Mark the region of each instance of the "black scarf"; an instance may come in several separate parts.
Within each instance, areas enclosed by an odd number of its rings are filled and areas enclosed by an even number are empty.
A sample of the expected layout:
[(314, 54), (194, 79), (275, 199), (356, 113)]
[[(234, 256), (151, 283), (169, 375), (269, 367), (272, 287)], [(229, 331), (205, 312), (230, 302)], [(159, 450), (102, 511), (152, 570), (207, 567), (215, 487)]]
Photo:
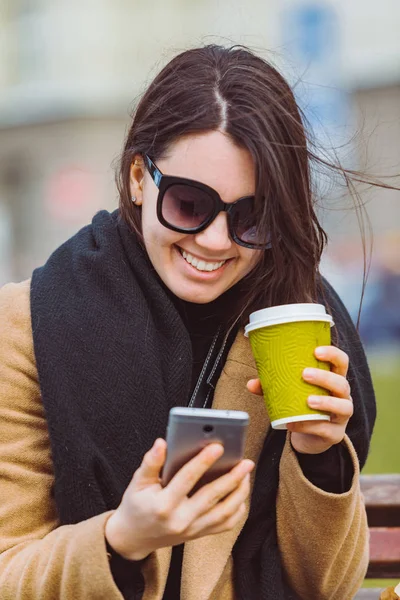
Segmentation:
[[(120, 219), (117, 211), (111, 214), (103, 210), (94, 217), (93, 222), (56, 250), (43, 267), (34, 271), (31, 288), (31, 308), (34, 345), (42, 397), (48, 423), (55, 477), (55, 499), (61, 524), (73, 524), (117, 507), (132, 476), (156, 437), (164, 437), (170, 407), (187, 404), (190, 388), (192, 353), (189, 335), (178, 312), (135, 236)], [(285, 440), (285, 432), (271, 431), (267, 438), (258, 464), (249, 517), (233, 549), (236, 594), (240, 600), (296, 600), (296, 596), (284, 581), (276, 535), (275, 511), (279, 462)], [(341, 336), (341, 347), (349, 353), (358, 373), (350, 371), (349, 377), (356, 409), (348, 430), (363, 465), (365, 460), (375, 414), (373, 393), (363, 350), (349, 318), (332, 289), (326, 286), (325, 293)], [(126, 600), (140, 598), (138, 581), (132, 577), (132, 583), (123, 590)]]

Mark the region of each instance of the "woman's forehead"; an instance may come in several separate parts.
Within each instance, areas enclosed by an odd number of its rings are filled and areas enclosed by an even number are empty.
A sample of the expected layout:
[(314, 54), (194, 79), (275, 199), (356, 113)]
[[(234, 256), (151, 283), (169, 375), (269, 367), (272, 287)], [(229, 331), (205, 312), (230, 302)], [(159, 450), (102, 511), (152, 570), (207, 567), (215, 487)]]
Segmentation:
[(234, 200), (241, 196), (255, 194), (255, 169), (253, 160), (248, 150), (240, 147), (225, 133), (218, 131), (212, 131), (183, 137), (179, 139), (170, 146), (164, 158), (157, 161), (157, 165), (164, 174), (190, 178), (206, 184), (214, 188), (225, 201)]

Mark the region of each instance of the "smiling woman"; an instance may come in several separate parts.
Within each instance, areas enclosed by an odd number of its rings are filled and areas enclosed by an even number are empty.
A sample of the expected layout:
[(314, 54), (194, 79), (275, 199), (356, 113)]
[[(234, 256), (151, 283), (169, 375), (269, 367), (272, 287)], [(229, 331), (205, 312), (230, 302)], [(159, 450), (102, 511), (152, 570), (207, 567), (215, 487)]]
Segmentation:
[[(139, 102), (124, 147), (117, 179), (121, 205), (112, 215), (104, 211), (57, 250), (29, 281), (0, 289), (0, 415), (3, 434), (0, 447), (0, 565), (0, 596), (2, 600), (107, 599), (144, 600), (340, 600), (354, 597), (368, 564), (368, 530), (358, 475), (366, 459), (375, 418), (375, 398), (360, 339), (340, 299), (318, 271), (326, 236), (315, 213), (310, 177), (310, 162), (320, 159), (309, 150), (302, 119), (290, 87), (273, 66), (243, 47), (205, 46), (177, 55), (156, 77)], [(278, 304), (322, 302), (333, 316), (335, 345), (315, 348), (315, 357), (331, 369), (307, 368), (297, 376), (330, 394), (308, 397), (308, 404), (329, 413), (331, 420), (291, 423), (289, 431), (272, 431), (255, 365), (243, 327), (252, 311)], [(250, 422), (245, 457), (230, 472), (190, 493), (223, 451), (220, 444), (210, 444), (185, 464), (164, 488), (160, 478), (167, 451), (165, 435), (170, 408), (186, 405), (249, 412)], [(354, 173), (341, 172), (349, 187)]]

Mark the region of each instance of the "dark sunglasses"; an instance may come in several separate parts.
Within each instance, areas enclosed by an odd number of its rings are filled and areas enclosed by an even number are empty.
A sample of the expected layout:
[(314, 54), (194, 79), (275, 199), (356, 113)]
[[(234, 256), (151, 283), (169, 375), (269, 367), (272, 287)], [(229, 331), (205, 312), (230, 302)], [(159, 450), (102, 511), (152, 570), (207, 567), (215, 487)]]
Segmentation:
[(254, 196), (243, 197), (232, 203), (225, 203), (214, 189), (200, 182), (180, 177), (163, 175), (148, 155), (144, 155), (144, 160), (148, 171), (159, 191), (157, 202), (157, 216), (161, 224), (174, 231), (190, 234), (196, 234), (206, 229), (222, 210), (227, 213), (229, 234), (236, 243), (242, 246), (253, 249), (266, 249), (271, 247), (268, 236), (259, 224), (259, 218), (254, 209), (255, 200)]

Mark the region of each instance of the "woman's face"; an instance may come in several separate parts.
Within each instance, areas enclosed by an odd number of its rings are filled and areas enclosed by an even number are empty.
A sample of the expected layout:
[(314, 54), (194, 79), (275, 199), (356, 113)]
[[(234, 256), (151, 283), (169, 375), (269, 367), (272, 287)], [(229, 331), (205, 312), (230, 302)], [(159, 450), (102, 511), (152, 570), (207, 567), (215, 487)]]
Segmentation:
[[(196, 234), (186, 234), (175, 232), (163, 226), (157, 218), (156, 209), (158, 190), (149, 173), (144, 169), (142, 160), (131, 167), (131, 193), (137, 200), (137, 204), (142, 206), (142, 230), (145, 246), (150, 259), (161, 280), (178, 298), (195, 303), (207, 303), (217, 298), (234, 285), (252, 270), (260, 257), (261, 251), (249, 249), (236, 244), (229, 236), (226, 212), (221, 212), (205, 230)], [(242, 197), (255, 194), (255, 169), (250, 153), (246, 150), (235, 145), (228, 135), (216, 131), (188, 136), (180, 139), (171, 146), (166, 157), (155, 162), (163, 174), (183, 177), (199, 181), (215, 189), (225, 203), (230, 203)], [(204, 269), (208, 262), (215, 268), (221, 261), (223, 265), (211, 271), (201, 270), (192, 264), (193, 258), (198, 260), (193, 262)]]

